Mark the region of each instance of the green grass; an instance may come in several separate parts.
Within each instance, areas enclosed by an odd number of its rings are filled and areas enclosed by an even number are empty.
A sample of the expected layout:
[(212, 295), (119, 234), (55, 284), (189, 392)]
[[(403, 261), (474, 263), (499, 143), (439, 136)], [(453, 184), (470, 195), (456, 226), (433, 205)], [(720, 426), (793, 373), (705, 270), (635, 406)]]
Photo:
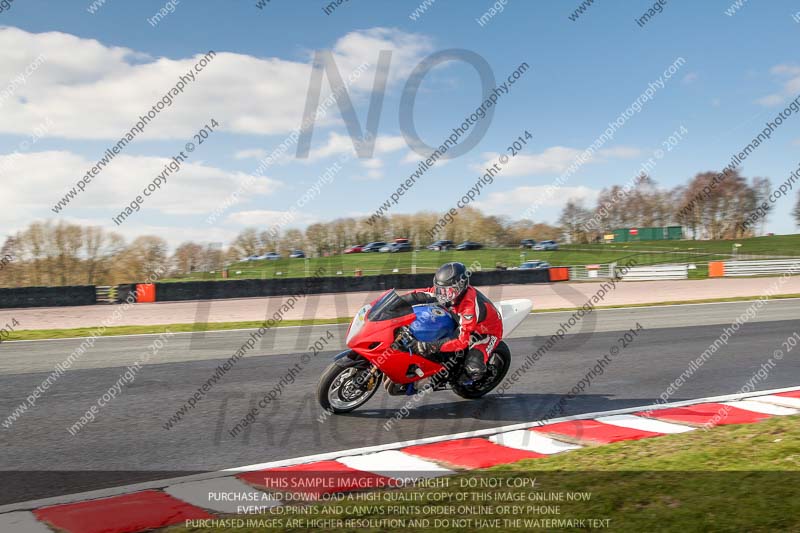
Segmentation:
[[(261, 326), (264, 321), (240, 321), (238, 322), (225, 322), (185, 324), (118, 326), (106, 328), (100, 336), (112, 336), (146, 334), (159, 334), (164, 332), (168, 329), (172, 332), (216, 331), (238, 329), (253, 329)], [(6, 340), (10, 341), (23, 340), (39, 340), (90, 337), (95, 328), (73, 328), (67, 329), (20, 330), (12, 332)], [(760, 296), (746, 296), (740, 297), (688, 300), (681, 300), (621, 305), (596, 306), (596, 309), (605, 309), (647, 307), (670, 305), (731, 302), (756, 300)], [(335, 318), (291, 320), (285, 320), (275, 327), (336, 324), (349, 324), (353, 317), (339, 317)], [(576, 310), (577, 307), (565, 308), (533, 309), (532, 313), (538, 313)], [(771, 297), (773, 299), (800, 298), (800, 294), (784, 294)]]
[(685, 240), (677, 241), (652, 241), (599, 245), (629, 251), (644, 250), (679, 251), (704, 253), (731, 254), (735, 243), (743, 245), (737, 249), (739, 254), (769, 255), (800, 255), (800, 233), (790, 235), (779, 235), (730, 240), (700, 241)]
[[(254, 329), (263, 325), (263, 321), (241, 321), (237, 322), (228, 322), (185, 324), (119, 326), (107, 327), (99, 337), (144, 334), (160, 334), (168, 330), (174, 333), (182, 332), (213, 331), (239, 329)], [(73, 328), (66, 329), (20, 330), (12, 332), (6, 341), (22, 340), (36, 340), (83, 337), (88, 337), (92, 335), (95, 328)], [(353, 317), (344, 317), (340, 318), (320, 319), (285, 320), (273, 327), (283, 327), (328, 324), (349, 324)]]
[[(451, 261), (460, 261), (468, 265), (478, 260), (484, 270), (492, 270), (498, 262), (507, 266), (518, 266), (523, 259), (521, 253), (525, 253), (524, 260), (544, 260), (555, 266), (567, 266), (617, 262), (633, 257), (641, 264), (680, 262), (696, 263), (698, 269), (690, 271), (690, 278), (707, 278), (707, 261), (730, 258), (735, 242), (743, 245), (737, 249), (739, 255), (800, 255), (800, 234), (721, 241), (657, 241), (609, 244), (562, 245), (558, 252), (540, 252), (515, 248), (502, 248), (471, 251), (453, 251), (441, 252), (422, 250), (415, 253), (379, 253), (339, 255), (305, 260), (284, 258), (276, 261), (256, 261), (235, 263), (229, 266), (229, 279), (279, 279), (287, 277), (303, 277), (323, 266), (327, 275), (353, 276), (356, 269), (361, 269), (364, 275), (389, 274), (396, 269), (398, 273), (411, 273), (414, 261), (418, 273), (433, 273), (441, 264)], [(198, 273), (162, 280), (168, 282), (195, 280), (222, 280), (222, 272)]]
[[(800, 531), (800, 501), (797, 482), (800, 477), (800, 417), (776, 417), (756, 424), (718, 427), (714, 429), (586, 448), (544, 458), (528, 460), (449, 478), (448, 488), (404, 489), (421, 495), (421, 501), (360, 501), (349, 497), (340, 501), (309, 506), (302, 514), (262, 514), (254, 519), (298, 518), (307, 520), (403, 518), (409, 520), (416, 518), (528, 519), (579, 518), (610, 519), (609, 531), (639, 532), (662, 531), (681, 533), (700, 531), (753, 532)], [(589, 493), (588, 501), (535, 502), (534, 506), (557, 506), (558, 514), (546, 511), (501, 509), (509, 505), (531, 505), (527, 502), (512, 504), (497, 501), (497, 494), (529, 495), (533, 492), (530, 488), (481, 489), (464, 487), (470, 479), (496, 479), (505, 485), (536, 478), (536, 491), (547, 493)], [(450, 513), (438, 506), (484, 506), (475, 515)], [(169, 532), (234, 532), (224, 527), (209, 529), (176, 527)], [(491, 494), (492, 501), (474, 501), (473, 494)], [(463, 527), (444, 527), (442, 531), (464, 531)], [(270, 530), (297, 531), (301, 529), (284, 527)], [(456, 501), (458, 494), (466, 494), (467, 501)], [(352, 528), (326, 528), (330, 530), (356, 531)], [(366, 528), (357, 531), (380, 531), (386, 529)], [(555, 530), (550, 527), (535, 530)], [(567, 527), (565, 531), (580, 530)]]

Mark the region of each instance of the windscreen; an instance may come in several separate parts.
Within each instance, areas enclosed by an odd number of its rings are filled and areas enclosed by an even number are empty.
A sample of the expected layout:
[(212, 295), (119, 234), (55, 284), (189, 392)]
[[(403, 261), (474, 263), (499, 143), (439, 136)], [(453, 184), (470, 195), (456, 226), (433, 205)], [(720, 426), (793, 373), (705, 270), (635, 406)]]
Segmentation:
[(388, 320), (414, 313), (412, 306), (398, 295), (396, 291), (391, 290), (376, 302), (367, 316), (367, 320), (374, 322)]

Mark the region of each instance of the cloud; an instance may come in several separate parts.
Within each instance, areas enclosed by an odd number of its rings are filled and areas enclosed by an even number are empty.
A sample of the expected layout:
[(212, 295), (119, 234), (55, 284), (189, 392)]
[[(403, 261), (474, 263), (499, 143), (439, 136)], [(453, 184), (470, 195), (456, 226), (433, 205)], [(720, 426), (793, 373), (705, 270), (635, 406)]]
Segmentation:
[[(31, 33), (14, 27), (2, 27), (0, 31), (0, 79), (14, 80), (41, 54), (44, 58), (42, 64), (14, 88), (14, 94), (3, 101), (0, 133), (27, 134), (26, 125), (51, 117), (54, 124), (48, 136), (74, 139), (100, 139), (117, 140), (177, 82), (179, 76), (187, 74), (207, 51), (183, 58), (152, 57), (129, 48), (108, 46), (97, 41), (59, 32)], [(311, 72), (312, 52), (301, 62), (272, 57), (260, 57), (217, 50), (216, 54), (197, 76), (147, 127), (141, 137), (152, 139), (189, 139), (208, 119), (217, 118), (223, 130), (236, 133), (265, 135), (289, 133), (301, 124)], [(430, 39), (383, 27), (348, 33), (337, 41), (331, 50), (344, 80), (364, 65), (369, 65), (350, 85), (350, 95), (356, 99), (365, 98), (371, 92), (379, 50), (393, 50), (389, 82), (403, 78), (431, 48)], [(332, 125), (340, 115), (328, 112), (318, 125)], [(322, 99), (330, 93), (329, 84), (324, 80)]]
[(362, 162), (362, 166), (369, 169), (379, 169), (383, 167), (383, 161), (380, 159), (374, 158), (372, 159), (367, 159)]
[[(328, 157), (341, 154), (349, 153), (355, 156), (354, 142), (349, 135), (333, 132), (329, 132), (327, 140), (324, 144), (311, 151), (307, 161), (314, 161)], [(375, 149), (373, 155), (382, 155), (396, 151), (406, 146), (403, 136), (378, 136), (375, 142)]]
[(286, 226), (305, 225), (318, 221), (317, 216), (304, 212), (298, 211), (262, 210), (250, 210), (233, 213), (227, 217), (227, 221), (243, 226), (249, 226), (270, 227), (274, 225)]
[(757, 103), (764, 106), (775, 106), (780, 104), (784, 101), (786, 97), (780, 94), (771, 94), (766, 96), (765, 96), (756, 100), (756, 104)]
[(266, 150), (255, 148), (257, 149), (246, 149), (235, 152), (234, 157), (236, 159), (260, 159), (264, 158), (268, 154)]
[[(66, 151), (43, 151), (0, 156), (0, 178), (3, 184), (3, 208), (0, 212), (0, 221), (9, 222), (21, 217), (28, 219), (41, 213), (49, 217), (55, 216), (51, 208), (94, 163), (79, 155)], [(132, 215), (125, 225), (137, 225), (140, 220), (143, 224), (155, 212), (168, 215), (182, 215), (205, 214), (215, 209), (223, 199), (247, 180), (256, 179), (249, 188), (250, 195), (270, 195), (281, 186), (280, 182), (268, 177), (254, 178), (245, 173), (228, 171), (190, 160), (183, 163), (180, 170), (167, 176), (167, 183), (145, 200), (140, 212)], [(83, 193), (79, 194), (59, 216), (79, 216), (76, 211), (102, 213), (97, 216), (106, 216), (105, 225), (111, 225), (111, 218), (132, 201), (159, 174), (171, 158), (118, 155), (94, 181), (90, 182)]]
[[(402, 159), (401, 162), (407, 164), (412, 164), (417, 165), (420, 161), (424, 161), (426, 159), (419, 154), (410, 149)], [(439, 168), (451, 163), (454, 159), (438, 159), (435, 163), (436, 167)]]
[(562, 208), (570, 200), (583, 200), (588, 206), (596, 201), (600, 191), (583, 186), (561, 187), (557, 194), (551, 195), (546, 194), (549, 185), (540, 185), (538, 186), (521, 186), (507, 191), (493, 192), (488, 195), (485, 200), (475, 202), (474, 206), (489, 214), (509, 215), (513, 218), (522, 214), (532, 205), (538, 205), (544, 208)]
[[(524, 154), (519, 154), (515, 157), (510, 158), (508, 163), (503, 168), (501, 175), (505, 177), (550, 174), (562, 174), (577, 159), (584, 149), (580, 149), (560, 146), (555, 146), (546, 149), (542, 152), (530, 155)], [(587, 162), (595, 162), (618, 158), (625, 159), (636, 157), (642, 152), (638, 149), (631, 147), (622, 146), (614, 148), (599, 150), (594, 158)], [(483, 164), (474, 168), (478, 170), (492, 166), (501, 154), (495, 153), (483, 154), (486, 158)]]
[(356, 175), (351, 178), (356, 181), (374, 181), (382, 179), (384, 175), (383, 171), (384, 163), (382, 159), (378, 158), (373, 158), (360, 161), (362, 167), (366, 170), (366, 174)]
[(780, 64), (770, 68), (770, 73), (779, 78), (782, 86), (779, 92), (769, 94), (756, 100), (759, 105), (770, 107), (780, 105), (789, 97), (795, 98), (800, 91), (800, 66), (785, 64)]

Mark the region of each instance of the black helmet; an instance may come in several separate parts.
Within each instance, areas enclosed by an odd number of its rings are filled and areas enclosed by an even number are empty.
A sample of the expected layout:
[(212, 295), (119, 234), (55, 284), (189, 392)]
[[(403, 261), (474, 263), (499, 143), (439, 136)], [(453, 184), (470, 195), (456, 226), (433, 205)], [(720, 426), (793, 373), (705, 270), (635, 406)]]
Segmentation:
[(443, 264), (434, 275), (434, 283), (435, 295), (439, 303), (443, 305), (455, 304), (464, 293), (469, 285), (469, 274), (464, 264), (457, 262)]

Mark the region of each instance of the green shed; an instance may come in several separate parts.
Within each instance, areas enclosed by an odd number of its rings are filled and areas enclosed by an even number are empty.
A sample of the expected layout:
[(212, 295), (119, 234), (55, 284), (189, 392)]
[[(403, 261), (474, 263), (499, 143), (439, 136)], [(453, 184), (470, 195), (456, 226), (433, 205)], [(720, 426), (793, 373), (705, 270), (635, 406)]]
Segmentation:
[(682, 226), (666, 226), (664, 227), (643, 227), (621, 228), (613, 230), (614, 239), (613, 242), (618, 243), (642, 241), (673, 240), (679, 240), (683, 238), (683, 233)]

